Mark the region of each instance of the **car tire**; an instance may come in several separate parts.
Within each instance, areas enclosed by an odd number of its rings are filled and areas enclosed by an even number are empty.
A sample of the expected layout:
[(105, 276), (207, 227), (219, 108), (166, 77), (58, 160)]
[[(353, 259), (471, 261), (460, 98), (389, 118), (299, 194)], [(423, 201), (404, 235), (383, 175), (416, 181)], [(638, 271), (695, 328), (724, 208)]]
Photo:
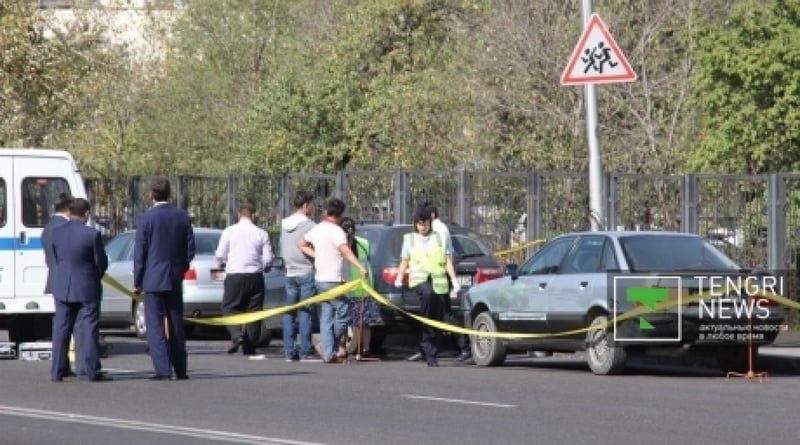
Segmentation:
[(133, 323), (134, 331), (137, 337), (141, 339), (146, 339), (146, 330), (145, 307), (143, 301), (135, 301), (133, 309)]
[[(506, 350), (505, 345), (500, 338), (489, 337), (471, 336), (471, 341), (472, 357), (476, 365), (481, 366), (497, 366), (502, 365), (506, 357)], [(473, 329), (477, 331), (490, 332), (498, 332), (496, 324), (489, 312), (481, 312), (475, 318), (473, 322)]]
[[(739, 373), (747, 373), (750, 367), (748, 347), (744, 346), (745, 347), (738, 347), (720, 348), (716, 355), (717, 361), (720, 368), (726, 374), (730, 372)], [(758, 355), (758, 346), (753, 346), (753, 364), (754, 366)]]
[[(625, 365), (626, 353), (623, 347), (610, 344), (609, 339), (609, 333), (607, 329), (608, 316), (604, 315), (599, 315), (594, 318), (587, 333), (587, 362), (592, 372), (597, 375), (612, 375), (621, 373)], [(595, 328), (591, 327), (599, 326)]]
[(255, 346), (258, 347), (264, 348), (268, 347), (270, 343), (273, 336), (273, 332), (269, 327), (266, 320), (262, 320), (259, 331), (258, 337)]

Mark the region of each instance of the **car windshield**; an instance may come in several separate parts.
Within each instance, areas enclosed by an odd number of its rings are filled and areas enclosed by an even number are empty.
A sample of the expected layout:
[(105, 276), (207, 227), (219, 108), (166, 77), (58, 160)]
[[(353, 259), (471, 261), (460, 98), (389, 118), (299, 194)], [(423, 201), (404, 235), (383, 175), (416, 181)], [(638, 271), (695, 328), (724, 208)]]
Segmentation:
[(629, 266), (632, 271), (657, 271), (726, 270), (738, 270), (739, 266), (717, 249), (708, 241), (700, 237), (659, 235), (635, 235), (620, 237), (620, 244)]
[(491, 249), (487, 244), (476, 235), (471, 233), (454, 233), (451, 235), (454, 253), (457, 258), (465, 258), (487, 256), (492, 256)]
[(195, 232), (196, 255), (214, 255), (221, 235), (220, 233), (201, 233)]

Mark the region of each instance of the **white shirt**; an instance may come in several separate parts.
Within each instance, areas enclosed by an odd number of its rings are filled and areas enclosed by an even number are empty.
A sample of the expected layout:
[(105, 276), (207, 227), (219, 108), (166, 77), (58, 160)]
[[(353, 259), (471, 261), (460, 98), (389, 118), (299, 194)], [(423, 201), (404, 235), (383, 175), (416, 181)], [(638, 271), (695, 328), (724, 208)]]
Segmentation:
[(449, 230), (446, 225), (438, 217), (432, 221), (431, 230), (439, 234), (439, 235), (445, 244), (445, 254), (452, 257), (454, 253), (453, 250), (451, 236)]
[(240, 218), (239, 222), (225, 229), (221, 236), (215, 254), (217, 259), (226, 263), (226, 273), (230, 274), (243, 273), (259, 273), (270, 263), (274, 257), (267, 232), (253, 224), (249, 218)]
[(343, 256), (339, 250), (339, 247), (346, 244), (347, 240), (345, 232), (339, 225), (329, 221), (323, 220), (306, 233), (303, 237), (305, 240), (313, 245), (314, 252), (315, 280), (322, 282), (332, 282), (339, 283), (343, 282), (342, 275), (342, 270), (344, 262)]

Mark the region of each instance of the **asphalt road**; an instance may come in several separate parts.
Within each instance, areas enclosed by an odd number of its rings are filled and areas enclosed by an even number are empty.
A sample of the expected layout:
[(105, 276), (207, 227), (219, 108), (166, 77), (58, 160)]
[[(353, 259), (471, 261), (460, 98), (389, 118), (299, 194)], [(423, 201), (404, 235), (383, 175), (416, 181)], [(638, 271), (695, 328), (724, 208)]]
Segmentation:
[(398, 347), (382, 362), (357, 362), (344, 365), (284, 362), (277, 345), (266, 350), (266, 360), (250, 360), (240, 355), (226, 355), (227, 341), (218, 339), (190, 340), (190, 381), (150, 382), (151, 366), (141, 341), (128, 336), (108, 337), (114, 353), (102, 363), (116, 380), (103, 383), (72, 381), (51, 384), (48, 379), (49, 361), (0, 360), (0, 443), (24, 445), (55, 444), (277, 444), (637, 444), (788, 444), (800, 442), (795, 415), (800, 385), (798, 376), (771, 372), (766, 382), (724, 378), (717, 369), (660, 362), (635, 364), (625, 375), (613, 377), (592, 376), (580, 356), (568, 355), (540, 359), (512, 356), (505, 366), (492, 369), (461, 365), (452, 358), (444, 358), (439, 369), (402, 360), (407, 350)]

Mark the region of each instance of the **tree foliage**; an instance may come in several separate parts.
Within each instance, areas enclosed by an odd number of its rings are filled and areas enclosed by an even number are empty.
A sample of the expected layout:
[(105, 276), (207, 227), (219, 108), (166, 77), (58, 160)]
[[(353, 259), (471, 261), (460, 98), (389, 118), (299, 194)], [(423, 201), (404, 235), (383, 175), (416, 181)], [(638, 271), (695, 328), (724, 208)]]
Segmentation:
[[(586, 171), (587, 163), (584, 89), (560, 86), (558, 79), (581, 32), (580, 0), (195, 0), (174, 11), (167, 30), (154, 20), (152, 33), (165, 45), (164, 54), (144, 64), (105, 40), (100, 12), (63, 29), (52, 26), (31, 1), (13, 0), (0, 4), (0, 145), (59, 145), (74, 152), (84, 168), (98, 174), (206, 174), (288, 172), (332, 172), (343, 169), (382, 169), (411, 168)], [(599, 133), (605, 171), (675, 174), (693, 169), (726, 172), (758, 172), (796, 170), (800, 156), (796, 147), (800, 131), (797, 102), (799, 51), (795, 49), (800, 4), (793, 0), (602, 0), (593, 2), (640, 78), (636, 82), (598, 86)]]
[(787, 171), (797, 171), (800, 165), (800, 50), (795, 43), (800, 37), (800, 3), (789, 0), (776, 0), (771, 2), (755, 1), (741, 2), (727, 20), (722, 23), (699, 27), (697, 31), (697, 47), (694, 53), (697, 64), (695, 79), (697, 85), (696, 102), (703, 115), (702, 132), (694, 148), (691, 166), (706, 171), (748, 173)]
[(72, 127), (78, 122), (77, 108), (84, 106), (85, 88), (98, 66), (100, 50), (97, 44), (97, 30), (77, 33), (70, 29), (62, 30), (51, 27), (37, 9), (35, 2), (23, 0), (5, 0), (0, 5), (0, 146), (46, 146), (54, 134)]

